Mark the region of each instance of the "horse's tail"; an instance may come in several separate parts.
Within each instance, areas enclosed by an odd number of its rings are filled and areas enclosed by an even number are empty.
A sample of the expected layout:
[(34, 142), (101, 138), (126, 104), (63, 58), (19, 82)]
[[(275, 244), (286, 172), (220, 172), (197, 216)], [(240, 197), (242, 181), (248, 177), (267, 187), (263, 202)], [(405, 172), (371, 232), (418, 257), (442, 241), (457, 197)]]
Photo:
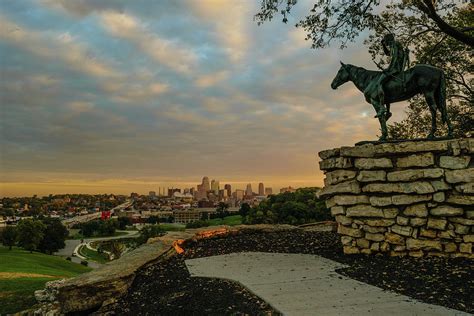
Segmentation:
[(436, 100), (438, 104), (438, 108), (439, 108), (441, 113), (442, 121), (444, 124), (448, 122), (448, 117), (446, 105), (446, 85), (445, 76), (443, 71), (441, 71), (440, 82), (438, 89), (436, 92)]

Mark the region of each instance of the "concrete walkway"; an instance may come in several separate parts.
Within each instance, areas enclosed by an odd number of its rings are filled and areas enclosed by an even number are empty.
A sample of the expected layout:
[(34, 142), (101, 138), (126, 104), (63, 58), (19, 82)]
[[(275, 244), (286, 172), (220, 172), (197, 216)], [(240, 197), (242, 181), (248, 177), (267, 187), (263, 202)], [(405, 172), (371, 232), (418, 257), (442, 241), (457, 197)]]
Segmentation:
[(385, 291), (381, 289), (343, 276), (335, 272), (336, 269), (344, 267), (344, 265), (317, 255), (268, 253), (235, 253), (233, 254), (186, 260), (186, 264), (191, 276), (221, 278), (237, 281), (285, 315), (425, 315), (429, 316), (442, 315), (470, 315), (463, 312), (435, 305), (419, 302), (402, 295)]

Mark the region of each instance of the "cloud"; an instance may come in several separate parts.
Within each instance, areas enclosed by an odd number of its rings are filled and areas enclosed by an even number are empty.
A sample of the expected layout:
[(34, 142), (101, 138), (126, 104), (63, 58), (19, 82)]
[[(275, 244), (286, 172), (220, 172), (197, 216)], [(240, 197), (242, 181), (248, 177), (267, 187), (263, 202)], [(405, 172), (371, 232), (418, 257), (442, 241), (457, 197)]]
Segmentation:
[(189, 74), (194, 67), (196, 67), (198, 60), (198, 56), (188, 47), (176, 40), (165, 39), (160, 37), (147, 28), (134, 17), (128, 14), (115, 12), (111, 11), (107, 11), (100, 14), (104, 28), (114, 36), (126, 39), (135, 45), (139, 49), (149, 56), (158, 63), (166, 66), (180, 73), (184, 73)]

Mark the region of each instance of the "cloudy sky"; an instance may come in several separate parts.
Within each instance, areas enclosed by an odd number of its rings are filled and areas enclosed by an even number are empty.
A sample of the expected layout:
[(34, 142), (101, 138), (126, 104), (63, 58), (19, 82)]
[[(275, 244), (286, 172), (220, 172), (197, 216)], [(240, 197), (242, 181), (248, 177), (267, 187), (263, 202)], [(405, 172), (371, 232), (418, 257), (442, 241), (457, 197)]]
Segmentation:
[[(336, 47), (314, 51), (304, 39), (305, 33), (293, 26), (312, 5), (303, 0), (286, 25), (276, 20), (258, 27), (253, 18), (258, 9), (258, 1), (204, 0), (187, 1), (115, 0), (0, 0), (0, 96), (1, 196), (83, 192), (129, 193), (133, 191), (144, 192), (163, 186), (183, 187), (197, 184), (204, 175), (241, 188), (249, 181), (256, 186), (261, 181), (275, 189), (285, 186), (322, 185), (322, 174), (318, 169), (317, 151), (377, 137), (378, 125), (371, 107), (350, 83), (334, 91), (330, 89), (330, 83), (339, 67), (339, 60), (374, 69), (366, 48), (362, 44), (363, 36), (343, 52)], [(395, 119), (400, 119), (404, 109), (394, 106)]]

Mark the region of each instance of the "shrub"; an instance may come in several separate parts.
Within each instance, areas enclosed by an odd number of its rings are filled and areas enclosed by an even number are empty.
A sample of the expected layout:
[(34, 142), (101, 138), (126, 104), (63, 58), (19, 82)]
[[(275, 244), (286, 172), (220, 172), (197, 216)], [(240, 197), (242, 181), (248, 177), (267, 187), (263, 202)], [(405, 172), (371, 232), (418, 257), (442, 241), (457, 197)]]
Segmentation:
[(68, 261), (72, 261), (71, 257), (67, 257), (66, 260)]
[(202, 220), (198, 220), (198, 221), (191, 222), (186, 224), (186, 228), (196, 228), (205, 227), (209, 226), (209, 222), (207, 221)]
[(88, 266), (88, 261), (85, 260), (81, 260), (80, 264), (86, 266)]

